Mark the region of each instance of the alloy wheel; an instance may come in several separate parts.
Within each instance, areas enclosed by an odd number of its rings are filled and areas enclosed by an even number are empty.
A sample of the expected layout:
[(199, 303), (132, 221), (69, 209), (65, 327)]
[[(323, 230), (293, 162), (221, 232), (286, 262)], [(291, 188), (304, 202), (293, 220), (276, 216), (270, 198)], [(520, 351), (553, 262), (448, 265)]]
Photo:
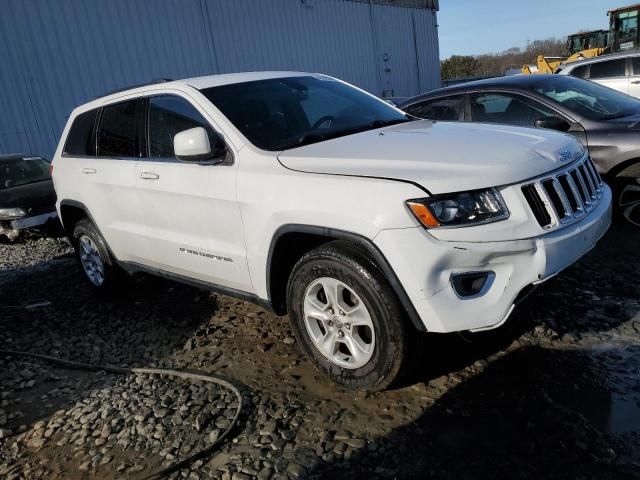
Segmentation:
[(93, 285), (100, 287), (104, 282), (104, 264), (96, 245), (90, 237), (84, 235), (79, 238), (79, 250), (80, 262), (87, 277)]
[(624, 185), (618, 197), (618, 206), (621, 213), (628, 222), (640, 228), (640, 178), (637, 178)]
[(361, 368), (369, 362), (373, 355), (375, 347), (375, 332), (371, 316), (365, 304), (353, 289), (343, 282), (334, 278), (323, 277), (317, 279), (310, 284), (305, 291), (303, 311), (306, 329), (315, 347), (332, 363), (346, 369), (354, 369)]

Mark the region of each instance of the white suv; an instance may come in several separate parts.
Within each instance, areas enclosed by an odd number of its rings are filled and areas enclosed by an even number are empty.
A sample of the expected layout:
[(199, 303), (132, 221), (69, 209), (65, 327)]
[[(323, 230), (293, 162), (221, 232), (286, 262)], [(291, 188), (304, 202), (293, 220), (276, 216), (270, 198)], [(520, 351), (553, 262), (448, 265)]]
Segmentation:
[(75, 246), (84, 274), (92, 287), (101, 291), (117, 285), (120, 273), (148, 272), (251, 300), (280, 314), (289, 314), (299, 345), (318, 367), (338, 383), (357, 388), (382, 389), (401, 373), (413, 332), (480, 331), (502, 325), (524, 294), (577, 260), (601, 238), (610, 224), (610, 190), (601, 180), (581, 145), (571, 136), (546, 130), (494, 125), (414, 121), (393, 106), (349, 84), (324, 75), (287, 72), (219, 75), (141, 86), (98, 99), (73, 110), (52, 163), (59, 214)]
[(604, 55), (590, 58), (579, 61), (568, 63), (558, 68), (554, 73), (562, 75), (568, 75), (593, 81), (605, 86), (640, 99), (640, 52), (636, 51)]

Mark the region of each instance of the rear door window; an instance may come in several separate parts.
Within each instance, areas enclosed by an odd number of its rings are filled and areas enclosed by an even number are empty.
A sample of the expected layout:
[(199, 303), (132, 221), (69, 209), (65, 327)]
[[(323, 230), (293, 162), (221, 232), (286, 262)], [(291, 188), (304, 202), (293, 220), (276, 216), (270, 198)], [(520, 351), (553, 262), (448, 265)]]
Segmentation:
[(76, 117), (69, 131), (63, 151), (63, 155), (74, 156), (95, 156), (96, 152), (95, 135), (95, 123), (97, 116), (98, 110), (96, 109), (80, 114)]
[(636, 57), (632, 57), (632, 71), (634, 76), (636, 76), (640, 75), (640, 56)]
[(618, 59), (616, 60), (604, 61), (591, 64), (590, 75), (590, 79), (600, 79), (620, 77), (625, 77), (625, 69), (626, 59)]
[(98, 155), (104, 157), (138, 157), (144, 154), (145, 145), (143, 132), (145, 107), (145, 99), (137, 99), (105, 106), (102, 111), (98, 136)]
[(457, 95), (433, 100), (429, 100), (411, 105), (405, 109), (406, 112), (416, 117), (425, 119), (445, 121), (460, 121), (464, 120), (464, 105), (465, 95)]

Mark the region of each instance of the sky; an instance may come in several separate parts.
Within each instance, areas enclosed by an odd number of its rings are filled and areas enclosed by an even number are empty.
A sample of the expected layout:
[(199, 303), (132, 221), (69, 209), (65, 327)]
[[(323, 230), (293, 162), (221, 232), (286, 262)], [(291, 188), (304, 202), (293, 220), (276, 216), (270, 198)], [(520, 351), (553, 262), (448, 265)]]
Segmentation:
[(499, 52), (512, 47), (525, 47), (528, 41), (553, 37), (565, 38), (569, 34), (584, 30), (608, 29), (608, 20), (607, 11), (613, 9), (637, 3), (639, 0), (440, 0), (440, 9), (438, 15), (440, 50), (440, 58), (444, 59), (454, 55), (474, 55)]

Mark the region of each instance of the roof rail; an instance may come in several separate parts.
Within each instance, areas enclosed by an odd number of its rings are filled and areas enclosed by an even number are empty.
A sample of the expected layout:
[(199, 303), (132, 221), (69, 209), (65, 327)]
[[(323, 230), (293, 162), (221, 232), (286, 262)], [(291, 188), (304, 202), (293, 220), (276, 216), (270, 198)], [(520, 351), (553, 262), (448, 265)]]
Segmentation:
[(104, 94), (95, 98), (100, 98), (117, 93), (141, 87), (147, 86), (164, 83), (168, 82), (173, 81), (173, 79), (167, 78), (158, 78), (160, 79), (155, 79), (148, 82), (137, 84), (132, 85), (125, 87), (119, 88), (108, 92)]

